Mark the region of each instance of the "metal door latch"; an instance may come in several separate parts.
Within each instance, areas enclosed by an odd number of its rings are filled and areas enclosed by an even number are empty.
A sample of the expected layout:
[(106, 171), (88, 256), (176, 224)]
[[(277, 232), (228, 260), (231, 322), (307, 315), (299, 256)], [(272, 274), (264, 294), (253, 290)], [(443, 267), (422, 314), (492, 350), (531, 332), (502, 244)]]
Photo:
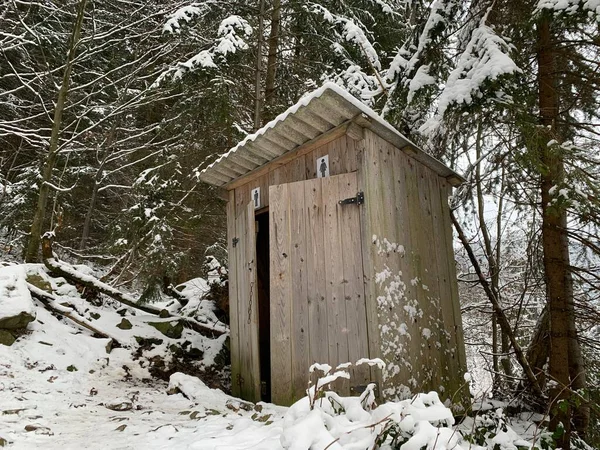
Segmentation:
[(346, 198), (348, 199), (340, 200), (338, 203), (341, 205), (351, 204), (355, 204), (359, 205), (364, 204), (364, 193), (361, 191), (357, 193), (356, 197)]
[(232, 239), (232, 247), (236, 247), (237, 243), (239, 242), (239, 238), (236, 237)]

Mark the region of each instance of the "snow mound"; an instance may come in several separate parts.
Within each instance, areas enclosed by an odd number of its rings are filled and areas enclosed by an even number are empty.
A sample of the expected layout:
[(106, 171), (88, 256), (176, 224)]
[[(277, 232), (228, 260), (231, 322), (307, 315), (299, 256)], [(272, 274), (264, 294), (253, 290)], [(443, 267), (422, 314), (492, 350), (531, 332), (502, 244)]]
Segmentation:
[[(16, 265), (14, 266), (6, 266), (0, 268), (0, 324), (4, 322), (8, 323), (10, 319), (25, 315), (26, 316), (35, 317), (35, 312), (33, 303), (26, 282), (26, 272), (24, 267)], [(8, 325), (5, 328), (13, 328)], [(0, 329), (4, 327), (0, 325)]]

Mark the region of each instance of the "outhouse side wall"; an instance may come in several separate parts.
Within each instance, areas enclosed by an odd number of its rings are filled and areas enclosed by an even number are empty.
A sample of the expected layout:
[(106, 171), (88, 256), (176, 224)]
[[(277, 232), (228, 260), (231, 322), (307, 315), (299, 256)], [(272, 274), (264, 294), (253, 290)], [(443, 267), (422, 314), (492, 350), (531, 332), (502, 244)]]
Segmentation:
[(363, 245), (366, 291), (369, 320), (369, 347), (371, 355), (381, 357), (386, 364), (380, 382), (382, 397), (387, 400), (402, 399), (418, 392), (439, 391), (442, 398), (451, 398), (464, 384), (463, 375), (466, 369), (466, 361), (456, 278), (448, 200), (451, 188), (447, 180), (370, 131), (365, 129), (362, 181), (365, 191)]

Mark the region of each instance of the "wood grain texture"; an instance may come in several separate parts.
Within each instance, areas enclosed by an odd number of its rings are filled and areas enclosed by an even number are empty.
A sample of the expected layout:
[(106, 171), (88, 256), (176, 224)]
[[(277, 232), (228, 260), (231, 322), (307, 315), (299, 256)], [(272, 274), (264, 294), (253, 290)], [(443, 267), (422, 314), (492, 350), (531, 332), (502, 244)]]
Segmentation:
[[(339, 191), (340, 176), (321, 179), (324, 216), (324, 252), (328, 317), (329, 364), (334, 367), (340, 364), (350, 362), (348, 346), (345, 302), (344, 297), (344, 276), (342, 262), (343, 258), (341, 236), (342, 232), (341, 213), (341, 206), (337, 203), (341, 197)], [(349, 381), (340, 378), (334, 385), (336, 392), (342, 395), (349, 395)]]
[[(363, 280), (363, 268), (360, 221), (360, 211), (362, 207), (354, 204), (338, 206), (340, 217), (340, 247), (342, 255), (341, 262), (343, 272), (344, 304), (346, 312), (346, 334), (348, 343), (349, 361), (355, 363), (362, 358), (369, 358), (367, 322), (365, 302), (365, 294)], [(355, 197), (359, 191), (358, 180), (355, 173), (339, 176), (339, 199)], [(368, 366), (362, 365), (351, 370), (351, 378), (350, 382), (351, 388), (355, 386), (365, 386), (370, 380), (370, 370)]]
[(374, 277), (379, 274), (379, 282), (369, 283), (366, 287), (369, 336), (373, 336), (373, 304), (375, 300), (381, 353), (388, 366), (383, 378), (383, 393), (386, 398), (402, 398), (414, 391), (443, 390), (442, 397), (451, 396), (454, 384), (462, 379), (462, 372), (452, 360), (450, 349), (463, 344), (454, 342), (456, 338), (446, 332), (456, 327), (457, 308), (454, 300), (444, 304), (443, 299), (452, 295), (452, 278), (456, 272), (449, 270), (448, 258), (452, 257), (452, 247), (444, 237), (450, 231), (440, 195), (440, 183), (445, 181), (432, 171), (367, 130), (365, 136), (364, 178), (366, 203), (364, 232), (371, 236), (364, 260), (370, 260), (372, 270), (365, 264), (366, 277)]
[[(373, 184), (370, 183), (372, 170), (367, 155), (365, 139), (355, 143), (355, 148), (357, 160), (357, 184), (365, 194), (365, 204), (359, 210), (360, 219), (361, 249), (363, 265), (363, 283), (365, 299), (365, 306), (368, 350), (370, 358), (382, 358), (381, 350), (380, 335), (377, 312), (377, 301), (378, 289), (376, 281), (375, 262), (372, 240), (373, 232), (373, 213), (371, 209), (373, 200)], [(377, 395), (379, 401), (381, 398), (381, 389), (383, 385), (382, 372), (379, 368), (370, 368), (370, 379), (378, 385)]]
[(282, 405), (289, 405), (293, 402), (292, 381), (292, 350), (291, 346), (292, 316), (292, 276), (290, 265), (290, 246), (289, 196), (287, 184), (270, 186), (269, 195), (271, 201), (269, 217), (270, 237), (270, 261), (271, 299), (270, 303), (271, 313), (271, 402)]
[(305, 207), (305, 195), (303, 183), (292, 183), (288, 189), (289, 199), (290, 235), (290, 271), (292, 275), (291, 290), (292, 314), (292, 337), (291, 341), (292, 353), (292, 377), (293, 391), (292, 395), (294, 402), (305, 396), (308, 386), (309, 348), (309, 315), (307, 296), (307, 255), (306, 234), (312, 232), (306, 229), (306, 221), (307, 211)]
[(232, 394), (238, 398), (241, 394), (240, 384), (239, 381), (241, 376), (240, 369), (240, 349), (239, 345), (238, 306), (238, 285), (237, 280), (238, 276), (237, 247), (233, 247), (233, 239), (237, 237), (235, 209), (236, 205), (235, 200), (235, 190), (229, 191), (229, 200), (227, 204), (227, 232), (229, 263), (229, 297), (230, 319), (230, 346), (231, 360)]
[(462, 400), (462, 405), (465, 406), (469, 404), (469, 395), (468, 388), (462, 382), (462, 375), (467, 371), (466, 357), (463, 331), (457, 280), (456, 275), (456, 266), (453, 249), (453, 238), (452, 227), (450, 217), (450, 209), (448, 203), (448, 198), (452, 193), (452, 186), (445, 180), (440, 183), (440, 196), (443, 221), (443, 228), (445, 232), (445, 244), (447, 271), (450, 283), (450, 292), (452, 300), (453, 316), (455, 322), (447, 327), (454, 327), (455, 335), (455, 340), (454, 344), (456, 349), (458, 372), (453, 375), (458, 378), (457, 384), (461, 384), (462, 388), (457, 398)]
[(427, 388), (438, 391), (446, 389), (440, 389), (444, 369), (446, 363), (441, 352), (441, 340), (440, 333), (445, 327), (440, 309), (440, 292), (439, 278), (440, 268), (437, 254), (440, 249), (434, 247), (435, 239), (435, 233), (433, 223), (430, 198), (432, 194), (430, 190), (430, 180), (432, 175), (437, 178), (437, 174), (433, 174), (431, 170), (420, 164), (415, 166), (416, 170), (418, 187), (418, 202), (421, 214), (420, 225), (419, 246), (422, 257), (422, 265), (417, 286), (422, 291), (421, 308), (423, 315), (421, 322), (420, 334), (422, 362), (422, 382)]
[(440, 196), (440, 182), (447, 182), (436, 174), (428, 174), (428, 190), (430, 198), (430, 203), (432, 230), (432, 242), (434, 250), (434, 255), (438, 278), (438, 308), (439, 314), (438, 319), (437, 338), (439, 343), (440, 359), (439, 369), (440, 383), (444, 388), (444, 392), (440, 394), (442, 399), (451, 398), (456, 391), (463, 382), (456, 374), (460, 374), (456, 352), (456, 331), (452, 325), (454, 321), (454, 313), (452, 305), (452, 297), (450, 284), (452, 275), (448, 271), (447, 256), (444, 225), (442, 203)]
[(240, 394), (242, 398), (247, 398), (252, 394), (250, 381), (253, 376), (250, 372), (251, 368), (251, 356), (248, 339), (250, 330), (246, 319), (249, 301), (250, 287), (248, 281), (247, 271), (246, 248), (248, 244), (248, 226), (246, 206), (247, 206), (246, 197), (250, 197), (241, 188), (236, 194), (236, 207), (237, 211), (236, 224), (236, 234), (239, 239), (235, 248), (236, 263), (238, 274), (237, 273), (238, 309), (237, 307), (240, 354)]
[(329, 358), (327, 318), (328, 313), (325, 271), (325, 262), (323, 254), (324, 244), (324, 225), (322, 192), (320, 179), (313, 179), (303, 184), (305, 196), (306, 218), (307, 280), (307, 298), (310, 335), (309, 340), (309, 356), (310, 364), (328, 362)]

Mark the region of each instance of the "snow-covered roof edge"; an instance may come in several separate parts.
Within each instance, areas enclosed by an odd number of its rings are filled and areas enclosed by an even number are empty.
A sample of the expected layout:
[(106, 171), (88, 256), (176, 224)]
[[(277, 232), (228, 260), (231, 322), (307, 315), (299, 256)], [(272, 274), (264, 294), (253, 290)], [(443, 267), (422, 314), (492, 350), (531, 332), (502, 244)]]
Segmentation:
[(385, 120), (380, 115), (339, 86), (332, 82), (327, 82), (318, 89), (301, 98), (298, 102), (254, 133), (248, 135), (235, 146), (200, 172), (200, 180), (220, 187), (263, 166), (282, 155), (297, 148), (318, 136), (362, 114), (368, 118), (369, 124), (364, 126), (399, 148), (411, 146), (414, 151), (409, 155), (422, 163), (450, 181), (455, 186), (465, 179), (435, 158), (422, 150)]

